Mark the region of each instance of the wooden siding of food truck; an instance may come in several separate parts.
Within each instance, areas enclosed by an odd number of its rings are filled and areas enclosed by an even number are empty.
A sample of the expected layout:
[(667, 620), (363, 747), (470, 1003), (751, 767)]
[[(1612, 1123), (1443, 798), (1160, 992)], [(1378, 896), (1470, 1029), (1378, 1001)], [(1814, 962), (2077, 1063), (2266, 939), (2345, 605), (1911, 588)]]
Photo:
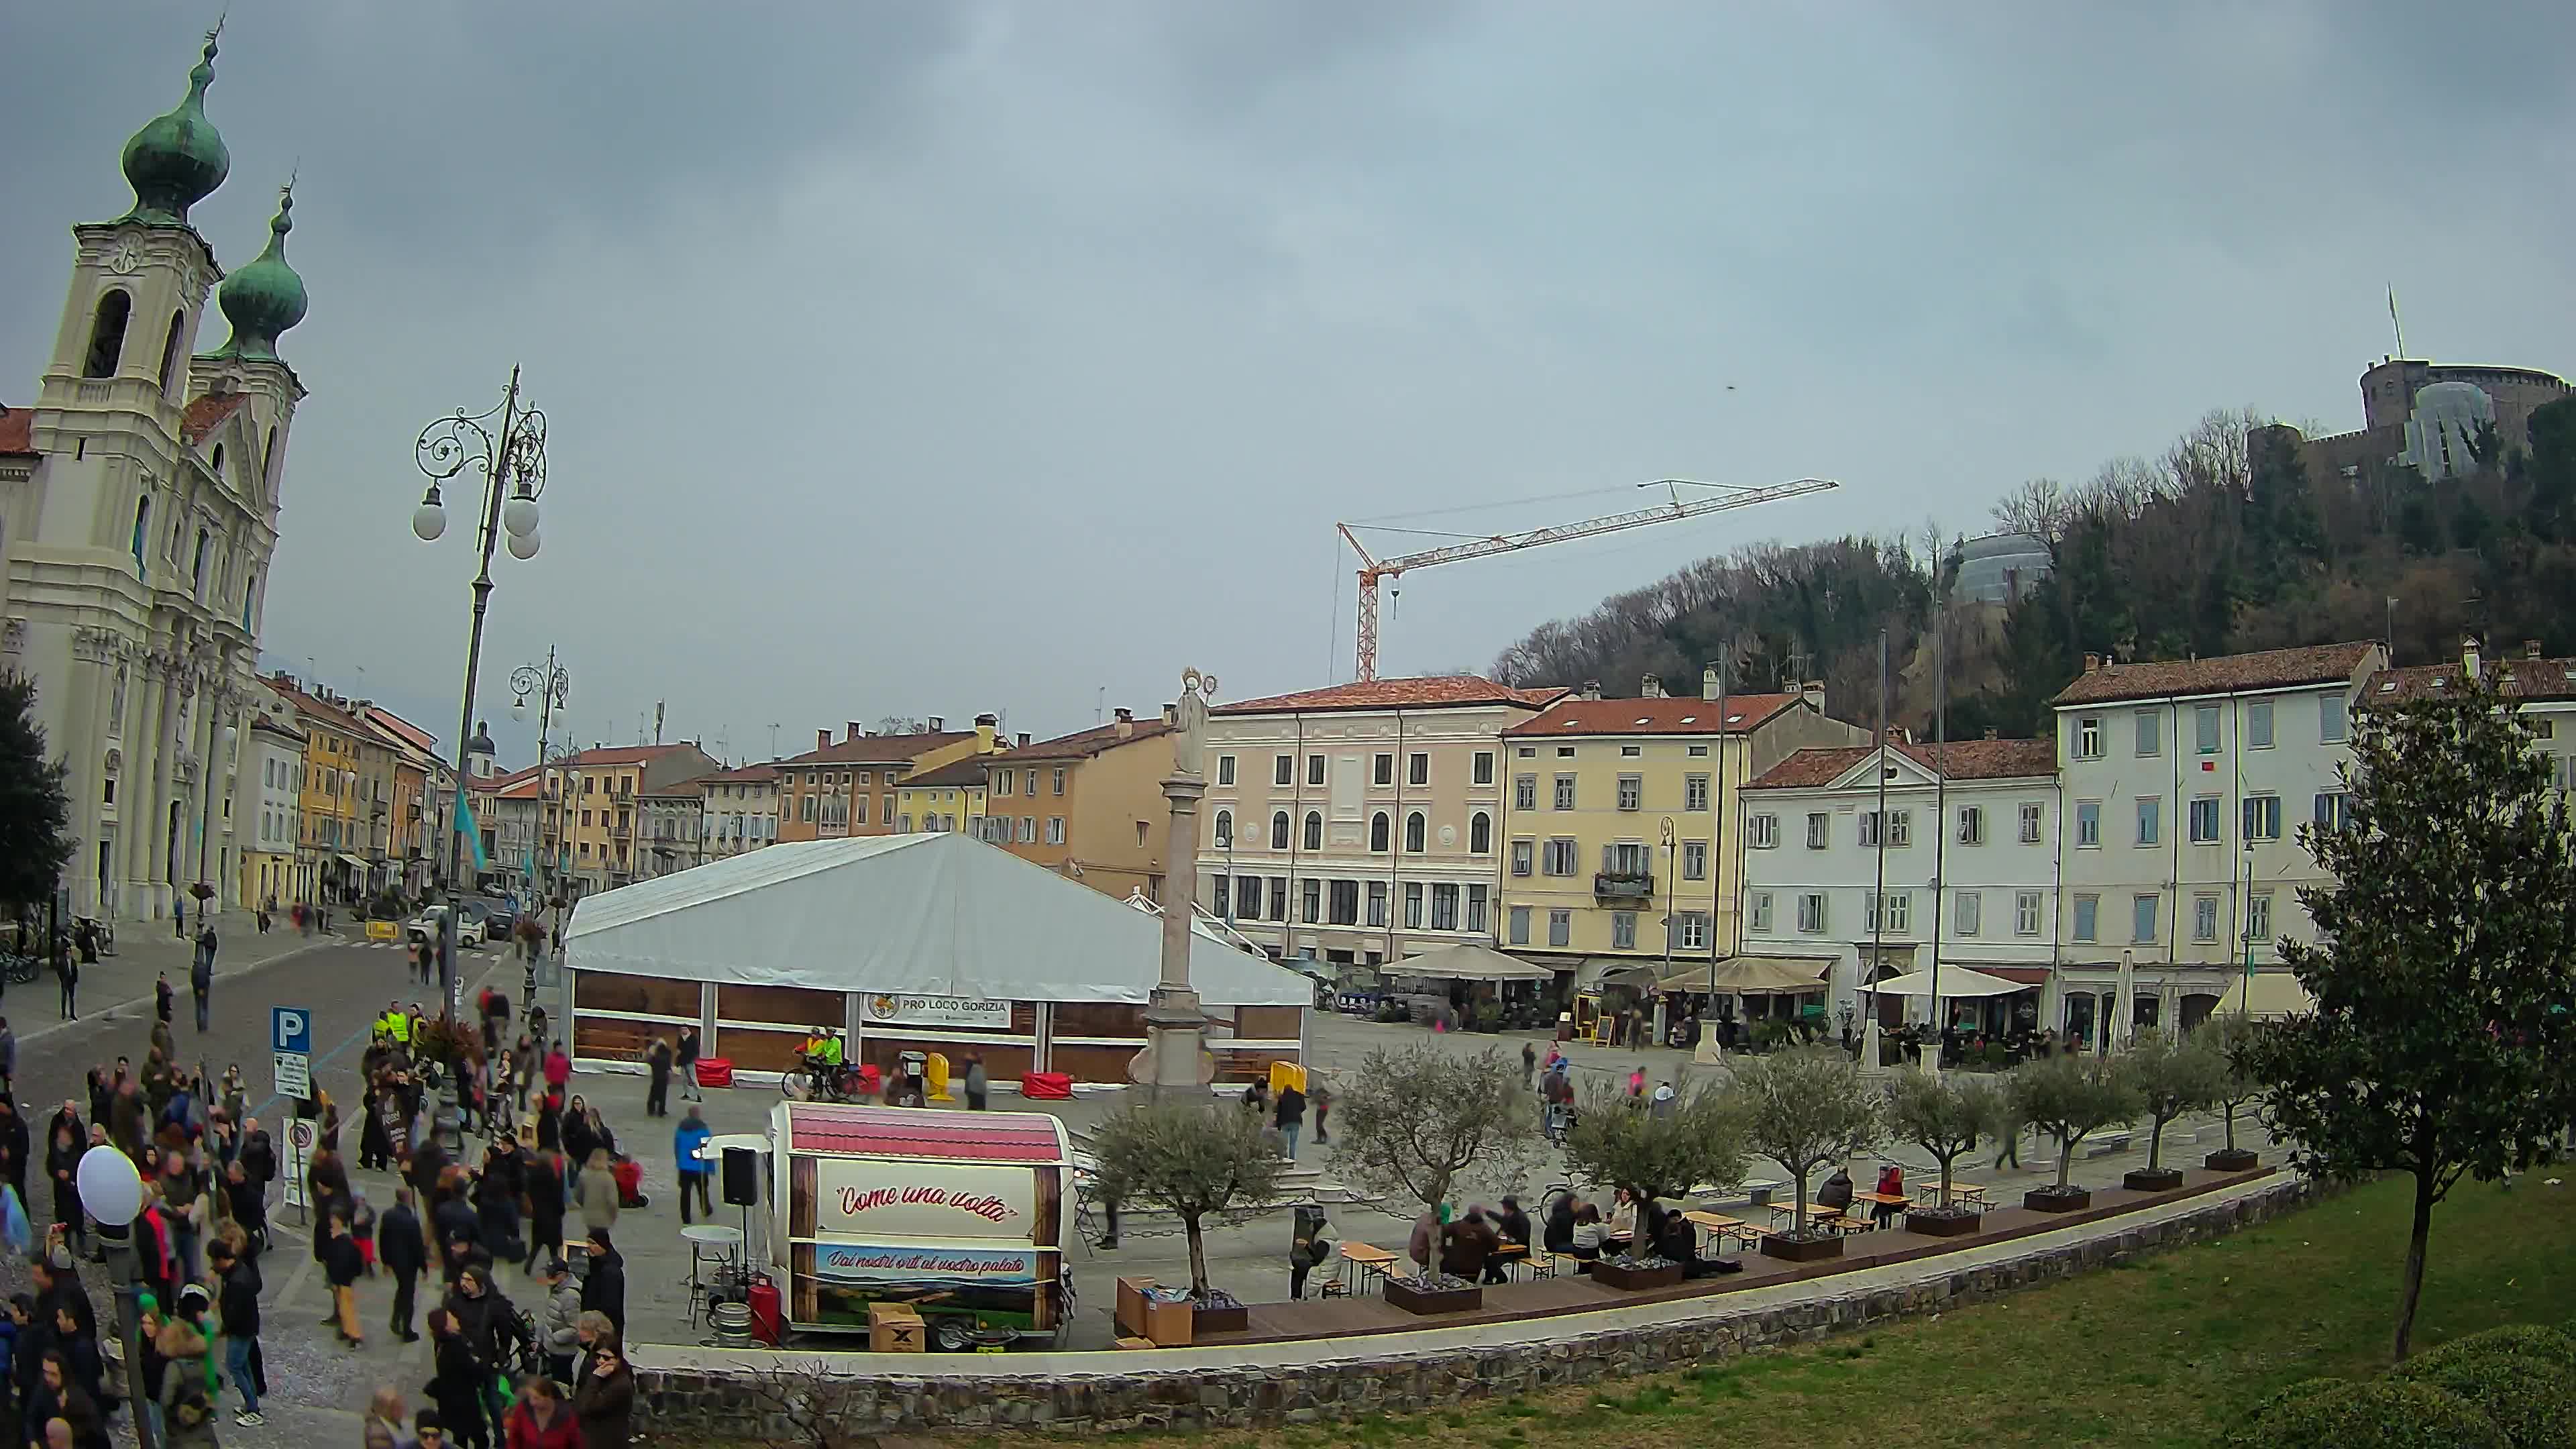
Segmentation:
[[(989, 1243), (974, 1245), (823, 1243), (798, 1242), (791, 1247), (790, 1319), (798, 1328), (865, 1330), (871, 1302), (906, 1303), (930, 1319), (945, 1314), (969, 1314), (983, 1327), (1047, 1333), (1061, 1320), (1061, 1255), (1057, 1251), (1024, 1245), (1014, 1250)], [(819, 1258), (838, 1246), (893, 1258), (917, 1256), (929, 1262), (916, 1276), (827, 1277)], [(1015, 1253), (1027, 1255), (1026, 1270), (1014, 1269), (1010, 1281), (977, 1282), (941, 1276), (942, 1265), (977, 1258), (1003, 1258)]]
[[(789, 1153), (786, 1160), (790, 1315), (799, 1326), (864, 1328), (868, 1302), (910, 1302), (927, 1312), (971, 1312), (983, 1326), (1045, 1331), (1055, 1327), (1059, 1317), (1063, 1167), (939, 1162), (917, 1159)], [(825, 1188), (866, 1182), (873, 1169), (881, 1169), (889, 1187), (947, 1176), (970, 1186), (992, 1183), (1001, 1175), (1024, 1176), (1027, 1183), (1027, 1236), (938, 1239), (828, 1231), (819, 1207)], [(910, 1286), (897, 1279), (827, 1282), (817, 1271), (817, 1252), (836, 1247), (882, 1250), (890, 1254), (999, 1254), (1022, 1250), (1032, 1255), (1033, 1281), (974, 1285), (937, 1280)], [(822, 1163), (835, 1165), (828, 1185)]]

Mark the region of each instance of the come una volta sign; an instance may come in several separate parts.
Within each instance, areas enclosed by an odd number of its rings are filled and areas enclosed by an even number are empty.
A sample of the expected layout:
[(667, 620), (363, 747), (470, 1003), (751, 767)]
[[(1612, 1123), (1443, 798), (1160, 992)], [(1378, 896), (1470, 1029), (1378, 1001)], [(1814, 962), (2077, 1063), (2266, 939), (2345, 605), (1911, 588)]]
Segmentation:
[(1029, 1243), (1037, 1226), (1036, 1173), (1028, 1168), (824, 1159), (817, 1164), (815, 1225), (818, 1233), (885, 1239), (969, 1240), (990, 1238)]
[(870, 994), (863, 997), (866, 1024), (910, 1025), (938, 1027), (1008, 1029), (1011, 1019), (1011, 1002), (1004, 1000), (912, 995)]

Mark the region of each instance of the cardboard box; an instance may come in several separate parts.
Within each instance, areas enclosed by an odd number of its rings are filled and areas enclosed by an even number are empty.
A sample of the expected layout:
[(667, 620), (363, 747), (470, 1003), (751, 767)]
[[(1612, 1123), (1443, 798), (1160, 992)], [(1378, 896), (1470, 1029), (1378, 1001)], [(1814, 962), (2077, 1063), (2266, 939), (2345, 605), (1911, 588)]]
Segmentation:
[(926, 1335), (924, 1323), (916, 1310), (906, 1304), (872, 1303), (869, 1308), (870, 1351), (882, 1353), (918, 1353), (926, 1351)]

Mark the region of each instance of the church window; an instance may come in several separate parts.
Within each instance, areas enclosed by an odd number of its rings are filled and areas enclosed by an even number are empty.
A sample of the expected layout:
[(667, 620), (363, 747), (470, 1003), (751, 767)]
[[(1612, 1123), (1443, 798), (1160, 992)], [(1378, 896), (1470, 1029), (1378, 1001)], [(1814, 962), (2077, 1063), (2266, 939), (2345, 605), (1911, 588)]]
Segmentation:
[(225, 456), (224, 446), (219, 442), (212, 451), (210, 472), (220, 481), (223, 475)]
[(131, 296), (123, 289), (111, 289), (101, 296), (96, 312), (83, 374), (87, 378), (105, 378), (113, 376), (119, 363), (131, 308)]
[(208, 531), (201, 528), (197, 535), (192, 565), (192, 587), (201, 600), (204, 593), (207, 565), (211, 539)]
[(133, 528), (131, 548), (139, 573), (146, 569), (146, 541), (151, 499), (148, 494), (138, 499)]
[(173, 313), (165, 340), (165, 345), (160, 367), (161, 387), (166, 394), (176, 383), (176, 366), (181, 350), (187, 314), (183, 310)]
[(247, 632), (253, 630), (252, 617), (254, 599), (256, 594), (257, 576), (255, 569), (247, 575), (243, 591), (241, 620), (243, 629)]

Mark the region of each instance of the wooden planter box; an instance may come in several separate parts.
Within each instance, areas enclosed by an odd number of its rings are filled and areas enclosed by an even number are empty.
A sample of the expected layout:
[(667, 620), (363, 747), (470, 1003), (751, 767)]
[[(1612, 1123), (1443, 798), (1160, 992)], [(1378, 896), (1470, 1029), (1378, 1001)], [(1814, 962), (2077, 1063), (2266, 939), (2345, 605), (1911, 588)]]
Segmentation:
[(2089, 1189), (2071, 1188), (2062, 1193), (2053, 1188), (2028, 1190), (2023, 1199), (2025, 1209), (2036, 1212), (2055, 1213), (2078, 1211), (2089, 1207), (2091, 1202)]
[(1624, 1291), (1641, 1291), (1672, 1286), (1684, 1281), (1685, 1267), (1679, 1263), (1669, 1263), (1660, 1267), (1636, 1269), (1624, 1268), (1608, 1259), (1594, 1263), (1591, 1274), (1594, 1281), (1606, 1287)]
[(2124, 1174), (2123, 1185), (2128, 1190), (2142, 1192), (2166, 1192), (2180, 1188), (2184, 1181), (2184, 1173), (2177, 1168), (2135, 1169)]
[(1933, 1209), (1910, 1211), (1906, 1214), (1905, 1231), (1926, 1236), (1948, 1237), (1964, 1236), (1975, 1233), (1981, 1227), (1981, 1217), (1975, 1210), (1950, 1210)]
[(1414, 1287), (1406, 1280), (1390, 1277), (1384, 1283), (1384, 1298), (1392, 1305), (1418, 1316), (1470, 1311), (1482, 1306), (1482, 1286), (1475, 1285), (1446, 1289), (1425, 1290)]
[(1762, 1239), (1760, 1251), (1763, 1255), (1784, 1261), (1805, 1263), (1843, 1256), (1843, 1240), (1840, 1236), (1821, 1232), (1809, 1238), (1795, 1239), (1783, 1234), (1775, 1234)]
[(2255, 1152), (2241, 1149), (2222, 1149), (2208, 1155), (2204, 1160), (2204, 1167), (2208, 1170), (2222, 1172), (2237, 1172), (2250, 1171), (2259, 1165), (2260, 1159)]
[(1248, 1307), (1239, 1303), (1230, 1306), (1218, 1307), (1194, 1306), (1192, 1316), (1192, 1332), (1194, 1337), (1214, 1333), (1246, 1332), (1249, 1328)]

